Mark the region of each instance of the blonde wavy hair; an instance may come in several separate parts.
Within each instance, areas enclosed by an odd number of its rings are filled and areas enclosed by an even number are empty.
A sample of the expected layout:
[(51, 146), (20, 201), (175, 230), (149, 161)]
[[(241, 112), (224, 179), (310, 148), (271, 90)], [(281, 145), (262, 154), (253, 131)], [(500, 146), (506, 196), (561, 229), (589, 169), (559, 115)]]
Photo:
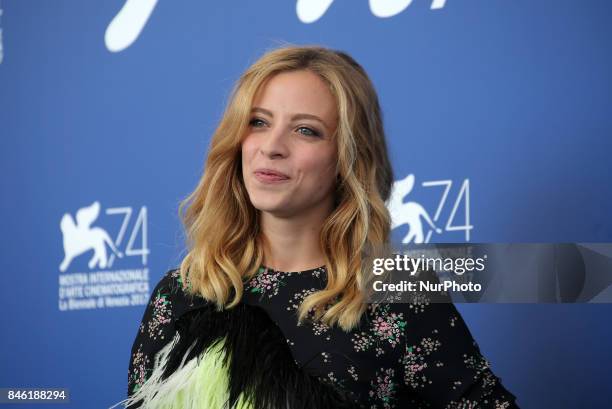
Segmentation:
[(227, 107), (211, 140), (203, 174), (195, 190), (179, 204), (179, 215), (184, 225), (187, 242), (187, 252), (180, 265), (180, 274), (184, 283), (189, 283), (188, 291), (215, 303), (218, 309), (231, 308), (238, 304), (243, 294), (243, 281), (254, 276), (263, 262), (263, 241), (260, 231), (258, 210), (251, 204), (242, 178), (241, 143), (249, 124), (254, 96), (264, 82), (276, 73), (299, 70), (309, 70), (319, 76), (328, 86), (337, 102), (338, 124), (334, 137), (338, 150), (338, 180), (335, 195), (335, 207), (322, 226), (319, 244), (324, 254), (327, 273), (327, 287), (307, 296), (298, 308), (298, 321), (310, 318), (331, 326), (337, 324), (347, 332), (356, 326), (367, 306), (365, 299), (366, 274), (365, 249), (388, 243), (390, 231), (390, 216), (385, 204), (391, 192), (393, 176), (387, 150), (380, 106), (376, 92), (364, 69), (346, 53), (319, 46), (299, 46), (287, 45), (267, 52), (245, 71), (232, 89)]

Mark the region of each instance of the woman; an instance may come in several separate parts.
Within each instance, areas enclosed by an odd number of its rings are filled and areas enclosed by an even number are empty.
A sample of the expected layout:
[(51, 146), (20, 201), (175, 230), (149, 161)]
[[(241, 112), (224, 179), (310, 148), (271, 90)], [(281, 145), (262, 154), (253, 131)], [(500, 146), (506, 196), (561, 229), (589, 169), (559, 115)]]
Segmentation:
[(204, 173), (195, 191), (180, 206), (188, 237), (188, 252), (178, 269), (169, 271), (155, 287), (132, 348), (127, 406), (154, 408), (347, 408), (474, 407), (501, 408), (515, 407), (514, 398), (493, 374), (453, 304), (374, 304), (366, 302), (364, 290), (368, 273), (364, 249), (389, 243), (390, 217), (385, 205), (394, 179), (387, 153), (380, 108), (375, 90), (364, 70), (347, 54), (320, 47), (289, 47), (269, 51), (248, 69), (238, 81), (224, 115), (212, 139)]

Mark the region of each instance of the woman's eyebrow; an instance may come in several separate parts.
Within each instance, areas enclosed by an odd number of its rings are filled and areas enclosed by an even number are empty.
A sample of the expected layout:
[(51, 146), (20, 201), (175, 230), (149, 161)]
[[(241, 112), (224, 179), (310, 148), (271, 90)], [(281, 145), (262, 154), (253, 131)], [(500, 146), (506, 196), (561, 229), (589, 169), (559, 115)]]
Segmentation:
[[(315, 120), (319, 122), (327, 129), (329, 129), (329, 128), (325, 122), (319, 117), (315, 115), (303, 113), (299, 113), (294, 115), (293, 115), (291, 119), (293, 120), (304, 119), (310, 119)], [(273, 113), (270, 111), (264, 108), (258, 107), (254, 107), (251, 109), (251, 113), (258, 112), (262, 113), (271, 117), (274, 117)]]

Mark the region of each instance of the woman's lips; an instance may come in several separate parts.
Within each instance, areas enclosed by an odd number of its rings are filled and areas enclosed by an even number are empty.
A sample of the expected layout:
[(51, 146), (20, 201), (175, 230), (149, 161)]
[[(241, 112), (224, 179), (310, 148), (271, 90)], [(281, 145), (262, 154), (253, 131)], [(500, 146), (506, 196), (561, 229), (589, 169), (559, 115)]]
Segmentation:
[(257, 179), (258, 180), (263, 183), (269, 184), (276, 183), (281, 183), (286, 181), (290, 179), (288, 177), (273, 173), (269, 173), (265, 171), (255, 171), (254, 174)]

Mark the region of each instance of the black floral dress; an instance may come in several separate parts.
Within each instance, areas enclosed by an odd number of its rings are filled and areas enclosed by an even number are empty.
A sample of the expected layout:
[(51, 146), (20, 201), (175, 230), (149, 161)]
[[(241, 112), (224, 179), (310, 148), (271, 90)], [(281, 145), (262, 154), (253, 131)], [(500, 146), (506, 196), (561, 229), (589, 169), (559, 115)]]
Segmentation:
[[(298, 366), (317, 378), (354, 394), (365, 408), (516, 408), (515, 398), (493, 373), (487, 360), (482, 356), (465, 323), (452, 303), (400, 303), (370, 304), (358, 327), (347, 333), (339, 327), (313, 322), (297, 325), (297, 310), (302, 300), (311, 293), (326, 287), (326, 267), (298, 272), (283, 272), (261, 267), (257, 275), (246, 282), (242, 303), (262, 307), (281, 330)], [(132, 348), (128, 381), (128, 397), (142, 386), (152, 371), (155, 354), (172, 340), (175, 330), (175, 322), (184, 315), (205, 307), (207, 303), (202, 297), (185, 295), (178, 270), (170, 270), (155, 287), (145, 312)]]

